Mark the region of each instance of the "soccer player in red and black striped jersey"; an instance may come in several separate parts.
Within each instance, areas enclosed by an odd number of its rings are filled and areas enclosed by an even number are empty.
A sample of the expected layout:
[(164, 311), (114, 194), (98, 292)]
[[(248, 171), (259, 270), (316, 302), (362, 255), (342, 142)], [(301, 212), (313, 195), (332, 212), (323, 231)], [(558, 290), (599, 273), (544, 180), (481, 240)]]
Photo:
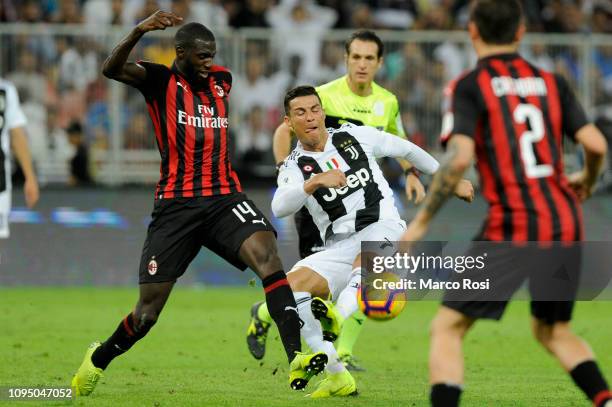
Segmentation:
[[(471, 6), (469, 33), (479, 58), (477, 67), (452, 83), (448, 91), (449, 110), (444, 120), (443, 141), (447, 146), (447, 155), (435, 176), (425, 203), (408, 227), (402, 240), (415, 241), (424, 237), (431, 220), (451, 194), (475, 155), (484, 197), (489, 203), (488, 216), (476, 240), (491, 241), (552, 241), (577, 242), (583, 239), (582, 216), (580, 202), (590, 196), (600, 172), (607, 149), (604, 137), (586, 118), (585, 113), (566, 83), (561, 77), (537, 68), (516, 54), (525, 29), (518, 0), (475, 0)], [(449, 290), (432, 324), (430, 363), (431, 402), (434, 407), (458, 406), (463, 382), (462, 340), (477, 319), (486, 318), (500, 320), (508, 301), (488, 301), (470, 297), (470, 301), (449, 301)], [(577, 385), (597, 407), (612, 405), (612, 395), (588, 345), (569, 328), (574, 301), (537, 301), (530, 283), (532, 324), (534, 336), (549, 352), (555, 356)], [(564, 135), (579, 143), (585, 151), (585, 168), (567, 179), (563, 173), (562, 139)], [(546, 255), (543, 259), (547, 266), (556, 260)], [(533, 272), (531, 283), (541, 277)], [(514, 263), (512, 272), (519, 267)]]
[(160, 178), (156, 188), (153, 212), (142, 254), (139, 273), (140, 297), (133, 311), (123, 319), (113, 334), (103, 343), (96, 342), (89, 349), (72, 383), (76, 395), (87, 395), (92, 392), (102, 372), (114, 358), (127, 351), (135, 342), (144, 337), (156, 322), (174, 284), (204, 245), (239, 269), (251, 268), (262, 280), (268, 306), (277, 326), (290, 363), (290, 384), (293, 389), (302, 389), (313, 375), (323, 370), (328, 357), (323, 353), (301, 354), (300, 325), (295, 300), (277, 253), (275, 231), (268, 220), (242, 191), (239, 180), (230, 163), (228, 143), (228, 100), (232, 84), (232, 75), (226, 68), (213, 64), (216, 48), (215, 37), (209, 29), (198, 23), (185, 24), (175, 34), (176, 58), (171, 68), (150, 62), (129, 62), (128, 57), (132, 49), (146, 32), (163, 29), (179, 24), (183, 19), (172, 13), (158, 11), (139, 24), (118, 44), (104, 63), (103, 70), (105, 76), (137, 88), (144, 96), (154, 128), (161, 159)]

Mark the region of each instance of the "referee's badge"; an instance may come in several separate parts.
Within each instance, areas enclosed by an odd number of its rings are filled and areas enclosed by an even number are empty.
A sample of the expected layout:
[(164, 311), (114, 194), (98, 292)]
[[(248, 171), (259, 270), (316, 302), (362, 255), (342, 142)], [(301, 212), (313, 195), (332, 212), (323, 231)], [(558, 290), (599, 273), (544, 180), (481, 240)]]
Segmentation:
[(155, 275), (157, 272), (158, 268), (158, 264), (155, 259), (155, 255), (154, 257), (153, 255), (149, 263), (148, 264), (148, 273), (151, 275)]

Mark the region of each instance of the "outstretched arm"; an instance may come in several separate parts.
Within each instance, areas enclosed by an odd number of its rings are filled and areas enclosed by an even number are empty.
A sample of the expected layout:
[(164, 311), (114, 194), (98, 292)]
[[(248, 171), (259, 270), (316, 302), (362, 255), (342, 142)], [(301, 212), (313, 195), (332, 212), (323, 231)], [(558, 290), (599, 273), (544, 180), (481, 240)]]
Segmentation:
[[(375, 146), (374, 153), (378, 156), (384, 156), (401, 157), (409, 161), (418, 169), (428, 174), (432, 174), (438, 170), (439, 164), (431, 155), (424, 150), (409, 141), (397, 138), (383, 132), (386, 136), (381, 140), (380, 145)], [(472, 202), (474, 195), (474, 191), (472, 183), (469, 180), (463, 179), (457, 183), (454, 193), (456, 197), (468, 202)]]
[(146, 79), (146, 72), (145, 68), (136, 63), (128, 61), (128, 57), (133, 48), (143, 35), (147, 32), (157, 30), (163, 30), (168, 27), (171, 27), (180, 23), (182, 18), (172, 13), (159, 10), (141, 22), (125, 37), (120, 42), (105, 61), (103, 65), (103, 73), (106, 77), (134, 86), (140, 86)]
[(362, 137), (367, 137), (373, 148), (372, 152), (375, 157), (392, 157), (409, 161), (415, 167), (420, 171), (429, 174), (433, 174), (438, 169), (439, 165), (438, 161), (428, 153), (414, 143), (385, 132), (372, 132), (373, 129), (363, 127)]

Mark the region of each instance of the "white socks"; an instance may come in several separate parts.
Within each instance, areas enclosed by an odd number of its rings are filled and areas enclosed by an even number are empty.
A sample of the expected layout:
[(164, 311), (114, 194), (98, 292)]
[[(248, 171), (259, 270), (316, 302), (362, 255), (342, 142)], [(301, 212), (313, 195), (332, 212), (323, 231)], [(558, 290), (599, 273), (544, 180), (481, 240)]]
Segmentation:
[(328, 357), (328, 363), (326, 367), (327, 371), (331, 373), (337, 373), (345, 370), (344, 366), (339, 360), (336, 350), (331, 342), (323, 340), (321, 324), (314, 316), (311, 309), (311, 302), (312, 298), (310, 293), (304, 292), (294, 292), (294, 296), (296, 301), (299, 316), (303, 324), (300, 331), (302, 337), (310, 348), (315, 352), (325, 352)]
[(361, 268), (357, 267), (351, 273), (351, 277), (347, 286), (340, 294), (336, 303), (336, 308), (345, 319), (347, 318), (358, 310), (357, 296), (357, 292), (361, 284)]

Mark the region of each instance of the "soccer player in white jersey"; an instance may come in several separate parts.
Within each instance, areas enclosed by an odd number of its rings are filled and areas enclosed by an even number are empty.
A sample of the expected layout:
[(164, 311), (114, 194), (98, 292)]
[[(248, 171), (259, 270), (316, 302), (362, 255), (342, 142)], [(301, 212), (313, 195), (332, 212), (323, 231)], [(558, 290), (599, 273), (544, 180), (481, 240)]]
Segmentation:
[(33, 207), (39, 199), (39, 192), (37, 180), (33, 167), (25, 130), (26, 118), (21, 109), (17, 92), (15, 86), (10, 82), (0, 78), (0, 238), (9, 238), (9, 216), (11, 205), (11, 147), (25, 177), (24, 191), (27, 207)]
[[(323, 310), (323, 314), (334, 312), (334, 317), (330, 321), (337, 324), (357, 310), (356, 296), (361, 277), (361, 241), (396, 241), (406, 227), (395, 206), (392, 192), (375, 159), (385, 157), (405, 158), (423, 173), (432, 174), (438, 169), (438, 162), (426, 152), (410, 142), (371, 127), (346, 124), (335, 130), (325, 128), (325, 115), (318, 95), (313, 87), (301, 86), (287, 92), (284, 103), (286, 115), (285, 122), (298, 137), (299, 143), (280, 168), (278, 178), (278, 187), (272, 202), (272, 210), (276, 217), (289, 216), (306, 206), (316, 225), (326, 246), (324, 251), (315, 253), (299, 261), (288, 274), (288, 280), (294, 292), (300, 317), (303, 322), (302, 336), (313, 351), (324, 351), (328, 354), (327, 377), (310, 396), (314, 398), (351, 395), (357, 391), (354, 379), (339, 360), (332, 343), (324, 340), (320, 323), (314, 318), (313, 309)], [(458, 195), (470, 200), (473, 193), (472, 185), (466, 181), (458, 187)], [(328, 307), (327, 303), (315, 297), (327, 298), (330, 294), (337, 308)], [(318, 315), (326, 318), (331, 315)]]

